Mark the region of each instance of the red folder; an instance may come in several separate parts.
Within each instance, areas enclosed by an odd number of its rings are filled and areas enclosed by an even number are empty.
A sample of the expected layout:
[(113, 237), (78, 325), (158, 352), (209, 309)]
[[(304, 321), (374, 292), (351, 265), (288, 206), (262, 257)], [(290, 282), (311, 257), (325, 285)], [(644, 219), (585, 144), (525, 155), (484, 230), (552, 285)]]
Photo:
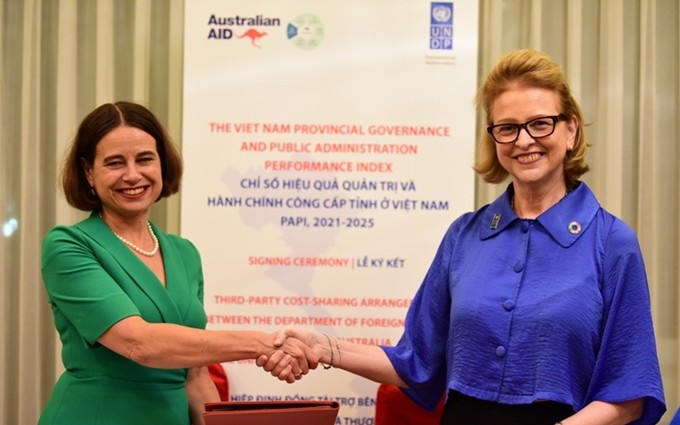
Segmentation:
[(205, 425), (269, 425), (273, 424), (280, 425), (334, 425), (339, 409), (339, 403), (332, 401), (266, 401), (236, 402), (224, 401), (222, 402), (206, 403), (204, 417)]

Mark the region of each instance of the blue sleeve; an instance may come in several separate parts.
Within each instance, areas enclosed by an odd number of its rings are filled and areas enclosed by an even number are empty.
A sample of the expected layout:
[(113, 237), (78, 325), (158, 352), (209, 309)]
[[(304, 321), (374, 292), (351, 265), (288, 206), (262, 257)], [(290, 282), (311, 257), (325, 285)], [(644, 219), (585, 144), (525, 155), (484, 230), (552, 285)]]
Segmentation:
[(448, 231), (440, 245), (425, 277), (413, 300), (406, 317), (404, 333), (396, 346), (383, 348), (399, 376), (409, 387), (403, 390), (410, 398), (423, 407), (433, 411), (447, 388), (447, 354), (451, 304), (449, 286), (449, 264), (454, 243), (455, 222)]
[(619, 220), (615, 220), (604, 244), (604, 263), (602, 290), (605, 308), (603, 318), (601, 342), (586, 401), (599, 400), (609, 402), (618, 402), (641, 398), (645, 398), (644, 416), (631, 423), (637, 425), (656, 424), (666, 410), (651, 315), (649, 291), (644, 265), (637, 238), (631, 229)]

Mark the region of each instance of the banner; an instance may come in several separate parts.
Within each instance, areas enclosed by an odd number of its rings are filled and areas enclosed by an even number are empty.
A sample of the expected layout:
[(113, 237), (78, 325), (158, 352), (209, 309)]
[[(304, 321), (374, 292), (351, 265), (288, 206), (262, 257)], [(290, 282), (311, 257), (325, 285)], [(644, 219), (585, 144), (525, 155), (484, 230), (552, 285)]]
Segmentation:
[[(439, 2), (415, 1), (204, 0), (186, 2), (185, 33), (183, 152), (186, 172), (181, 194), (181, 234), (194, 242), (202, 255), (205, 280), (205, 303), (210, 329), (254, 329), (271, 332), (289, 325), (315, 329), (343, 340), (369, 344), (396, 344), (403, 330), (405, 314), (446, 229), (457, 216), (473, 208), (475, 120), (473, 101), (476, 89), (478, 4), (474, 1)], [(377, 384), (337, 369), (316, 369), (295, 385), (283, 384), (247, 361), (226, 364), (232, 400), (337, 400), (341, 406), (337, 424), (372, 424)]]

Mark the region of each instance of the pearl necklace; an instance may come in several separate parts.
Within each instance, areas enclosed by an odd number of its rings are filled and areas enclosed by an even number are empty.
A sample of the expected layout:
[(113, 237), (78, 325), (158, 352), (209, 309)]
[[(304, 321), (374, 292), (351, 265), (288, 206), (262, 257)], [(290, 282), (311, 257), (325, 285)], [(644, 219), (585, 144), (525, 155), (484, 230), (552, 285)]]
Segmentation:
[[(109, 226), (115, 236), (122, 242), (130, 248), (136, 252), (140, 254), (148, 257), (152, 257), (158, 252), (159, 246), (159, 242), (152, 228), (151, 224), (147, 220), (147, 227), (150, 234), (154, 242), (154, 247), (152, 250), (148, 251), (141, 248), (126, 239), (117, 233)], [(103, 218), (101, 212), (99, 215), (102, 220), (106, 224)]]

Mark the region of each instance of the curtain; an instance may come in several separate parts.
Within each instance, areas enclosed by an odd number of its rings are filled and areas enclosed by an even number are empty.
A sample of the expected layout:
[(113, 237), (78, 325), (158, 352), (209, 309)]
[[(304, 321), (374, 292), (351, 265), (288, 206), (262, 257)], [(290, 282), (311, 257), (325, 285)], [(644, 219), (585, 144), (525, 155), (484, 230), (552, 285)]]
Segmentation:
[[(182, 96), (183, 0), (0, 0), (0, 226), (0, 342), (4, 348), (0, 356), (0, 422), (7, 424), (35, 424), (61, 368), (60, 347), (40, 277), (41, 238), (55, 224), (71, 224), (85, 215), (68, 207), (57, 185), (57, 173), (65, 150), (83, 116), (101, 103), (127, 99), (145, 104), (157, 114), (177, 143), (181, 145)], [(639, 236), (648, 271), (654, 319), (669, 412), (662, 423), (668, 423), (680, 400), (678, 389), (679, 335), (680, 191), (680, 8), (677, 0), (480, 0), (479, 77), (483, 77), (502, 53), (515, 48), (530, 47), (544, 50), (563, 65), (572, 88), (584, 111), (592, 144), (589, 154), (590, 172), (584, 176), (604, 207), (630, 224)], [(179, 195), (157, 203), (152, 212), (152, 220), (170, 232), (179, 232)], [(489, 202), (504, 190), (505, 184), (494, 186), (476, 180), (476, 207)], [(483, 132), (483, 123), (478, 119), (478, 132)]]

